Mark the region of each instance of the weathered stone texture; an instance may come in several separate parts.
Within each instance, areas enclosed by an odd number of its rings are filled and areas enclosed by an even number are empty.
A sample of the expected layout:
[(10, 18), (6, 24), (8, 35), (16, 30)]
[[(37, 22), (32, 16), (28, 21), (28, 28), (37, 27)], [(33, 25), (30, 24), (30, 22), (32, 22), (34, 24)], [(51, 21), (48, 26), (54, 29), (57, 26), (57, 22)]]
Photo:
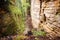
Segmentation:
[[(60, 9), (59, 4), (60, 4), (59, 1), (51, 1), (44, 4), (46, 5), (45, 8), (42, 9), (44, 9), (43, 14), (45, 14), (46, 18), (46, 20), (43, 24), (43, 29), (44, 27), (45, 31), (51, 33), (52, 36), (54, 31), (56, 33), (55, 36), (57, 36), (60, 34), (60, 30), (58, 33), (58, 31), (60, 28), (60, 14), (59, 16), (60, 13), (56, 10)], [(56, 32), (56, 30), (57, 30), (57, 31)], [(57, 34), (58, 35), (56, 35), (56, 34)]]
[[(42, 26), (46, 32), (47, 32), (52, 35), (53, 35), (54, 32), (54, 35), (57, 35), (55, 36), (60, 35), (60, 2), (59, 4), (60, 1), (58, 0), (46, 2), (45, 1), (41, 3), (43, 4), (41, 6), (40, 1), (38, 3), (38, 0), (34, 1), (35, 0), (31, 1), (32, 2), (31, 5), (31, 13), (32, 23), (34, 28), (38, 28), (39, 24), (40, 23), (40, 28)], [(39, 7), (42, 6), (41, 8)], [(45, 21), (43, 20), (46, 19)], [(39, 21), (41, 21), (43, 22), (41, 22)], [(39, 11), (40, 10), (42, 11)], [(44, 15), (45, 15), (45, 16), (44, 17)], [(41, 20), (39, 20), (39, 19), (40, 19)]]
[(33, 28), (38, 28), (39, 24), (39, 20), (40, 22), (39, 17), (40, 5), (40, 1), (38, 0), (32, 0), (31, 3), (31, 15)]

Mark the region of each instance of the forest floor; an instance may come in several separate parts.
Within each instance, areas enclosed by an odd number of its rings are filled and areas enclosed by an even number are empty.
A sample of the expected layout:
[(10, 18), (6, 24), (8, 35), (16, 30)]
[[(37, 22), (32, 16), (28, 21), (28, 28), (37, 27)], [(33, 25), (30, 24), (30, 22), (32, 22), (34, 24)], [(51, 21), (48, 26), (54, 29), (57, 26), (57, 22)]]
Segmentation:
[[(58, 37), (52, 38), (54, 39), (44, 36), (32, 36), (34, 35), (28, 36), (23, 36), (25, 37), (21, 36), (20, 37), (19, 39), (19, 35), (18, 36), (14, 36), (10, 37), (11, 36), (2, 38), (0, 40), (60, 40), (60, 37)], [(16, 39), (17, 37), (18, 39)]]
[(30, 36), (30, 37), (23, 39), (26, 40), (60, 40), (60, 37), (50, 38), (51, 37), (41, 36), (35, 36), (37, 37), (33, 36)]

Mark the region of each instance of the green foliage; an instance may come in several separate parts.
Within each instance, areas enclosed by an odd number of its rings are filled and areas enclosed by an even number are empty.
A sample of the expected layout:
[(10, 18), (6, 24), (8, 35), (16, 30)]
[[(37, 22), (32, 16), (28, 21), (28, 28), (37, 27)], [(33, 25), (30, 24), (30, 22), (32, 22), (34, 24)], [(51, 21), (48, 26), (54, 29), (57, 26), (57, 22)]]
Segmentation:
[[(0, 26), (2, 26), (0, 27), (1, 28), (0, 31), (1, 31), (0, 36), (5, 36), (5, 35), (13, 35), (13, 34), (17, 34), (17, 33), (22, 34), (25, 29), (24, 29), (25, 28), (25, 15), (27, 11), (27, 9), (29, 5), (29, 3), (26, 2), (26, 0), (6, 0), (8, 4), (8, 5), (6, 5), (7, 7), (4, 8), (8, 9), (9, 12), (5, 12), (6, 10), (3, 9), (2, 14), (1, 15), (3, 16), (1, 18), (3, 18), (1, 19), (3, 22), (2, 21)], [(15, 2), (14, 2), (15, 1)], [(7, 8), (8, 7), (8, 8)], [(3, 20), (2, 19), (3, 19)]]
[(46, 33), (43, 31), (37, 31), (33, 30), (32, 33), (33, 31), (33, 35), (38, 36), (46, 36)]
[(30, 6), (28, 2), (26, 1), (28, 0), (16, 0), (16, 7), (17, 5), (18, 9), (19, 7), (22, 12), (23, 13), (27, 11), (28, 6)]
[(15, 27), (14, 20), (11, 24), (7, 25), (7, 27), (5, 28), (7, 28), (5, 32), (7, 34), (5, 35), (10, 35), (17, 34), (17, 27)]
[(21, 11), (18, 7), (11, 5), (9, 5), (11, 13), (19, 15), (20, 13), (21, 15)]
[(27, 9), (29, 5), (30, 4), (25, 1), (27, 0), (15, 0), (15, 2), (14, 2), (10, 0), (9, 9), (11, 13), (13, 19), (16, 25), (17, 28), (18, 26), (17, 31), (17, 33), (22, 34), (24, 30), (25, 26), (25, 15), (27, 11)]

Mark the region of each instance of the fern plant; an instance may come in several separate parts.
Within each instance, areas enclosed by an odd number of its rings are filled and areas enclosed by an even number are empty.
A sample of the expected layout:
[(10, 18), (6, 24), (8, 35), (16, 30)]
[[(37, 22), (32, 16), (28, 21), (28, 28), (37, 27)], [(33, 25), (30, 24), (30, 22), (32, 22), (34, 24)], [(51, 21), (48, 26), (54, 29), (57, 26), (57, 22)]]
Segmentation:
[(30, 4), (25, 1), (27, 0), (15, 0), (15, 2), (14, 2), (10, 0), (9, 9), (11, 13), (13, 19), (15, 22), (17, 28), (18, 26), (17, 33), (22, 34), (24, 30), (25, 26), (25, 15), (27, 11), (27, 9), (29, 5)]

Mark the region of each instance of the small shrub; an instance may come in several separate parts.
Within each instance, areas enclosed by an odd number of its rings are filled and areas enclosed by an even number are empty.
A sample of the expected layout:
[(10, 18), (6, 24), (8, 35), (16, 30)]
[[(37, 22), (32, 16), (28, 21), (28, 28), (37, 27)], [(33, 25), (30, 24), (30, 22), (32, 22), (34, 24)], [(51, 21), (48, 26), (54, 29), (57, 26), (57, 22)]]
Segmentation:
[(36, 31), (34, 30), (32, 31), (34, 36), (46, 36), (46, 33), (43, 31)]

